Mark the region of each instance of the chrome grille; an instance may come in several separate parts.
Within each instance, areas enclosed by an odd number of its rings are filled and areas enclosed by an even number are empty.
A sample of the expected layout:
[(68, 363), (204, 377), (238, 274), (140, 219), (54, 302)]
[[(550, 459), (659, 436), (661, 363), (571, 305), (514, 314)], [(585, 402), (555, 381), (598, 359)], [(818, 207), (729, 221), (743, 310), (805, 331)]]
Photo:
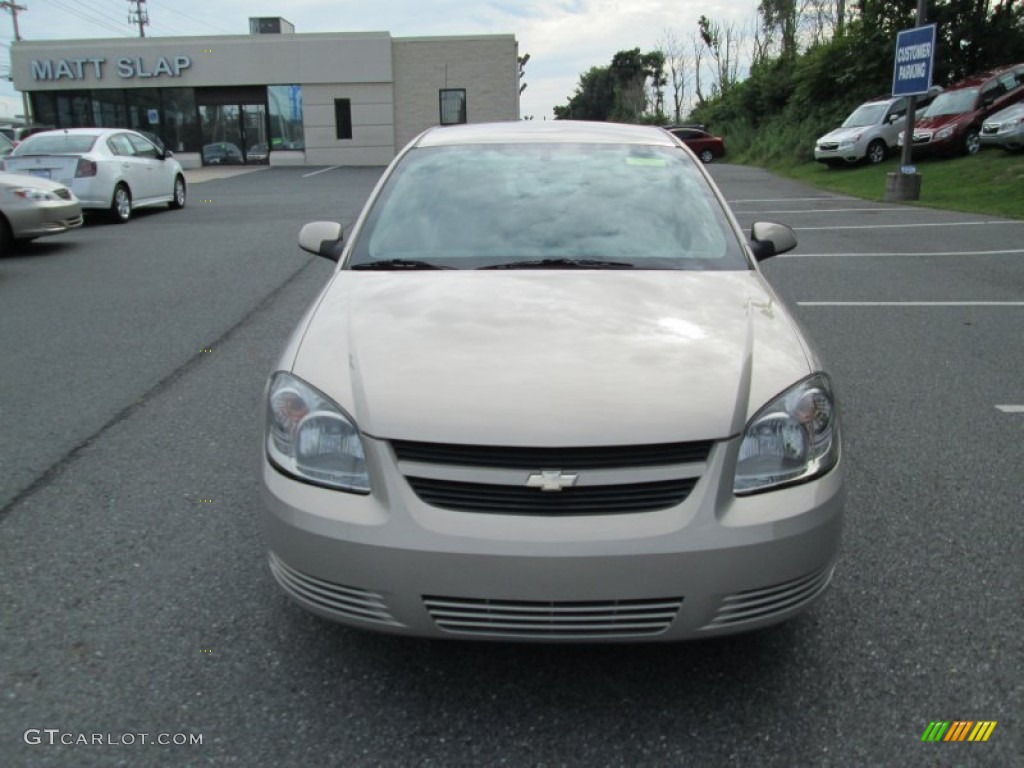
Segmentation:
[(839, 144), (836, 142), (830, 142), (828, 143), (823, 143), (819, 144), (819, 149), (823, 151), (834, 151), (838, 149)]
[(422, 601), (438, 629), (455, 634), (501, 637), (534, 637), (576, 639), (654, 635), (667, 631), (683, 603), (683, 597), (603, 601), (548, 602), (424, 596)]
[(697, 482), (697, 477), (656, 482), (621, 485), (600, 485), (568, 487), (559, 492), (545, 492), (525, 486), (473, 483), (431, 479), (408, 476), (407, 480), (419, 498), (428, 504), (458, 511), (503, 514), (534, 515), (587, 515), (644, 512), (667, 508), (682, 503)]
[(302, 573), (290, 567), (274, 554), (270, 552), (269, 559), (270, 568), (275, 578), (284, 590), (301, 601), (310, 603), (341, 617), (395, 626), (405, 626), (392, 616), (383, 596), (377, 593), (353, 587), (337, 584)]
[(539, 469), (558, 467), (566, 471), (608, 468), (624, 468), (658, 466), (706, 461), (713, 441), (700, 441), (664, 444), (600, 447), (588, 447), (550, 448), (464, 445), (431, 443), (395, 440), (391, 444), (399, 461), (479, 467), (526, 469)]
[(990, 135), (998, 133), (1000, 128), (1000, 124), (984, 124), (981, 131), (981, 134)]
[(725, 598), (718, 610), (714, 619), (701, 629), (711, 629), (738, 624), (749, 621), (760, 620), (789, 611), (814, 599), (827, 587), (831, 579), (833, 568), (830, 566), (784, 583), (768, 587), (743, 591)]

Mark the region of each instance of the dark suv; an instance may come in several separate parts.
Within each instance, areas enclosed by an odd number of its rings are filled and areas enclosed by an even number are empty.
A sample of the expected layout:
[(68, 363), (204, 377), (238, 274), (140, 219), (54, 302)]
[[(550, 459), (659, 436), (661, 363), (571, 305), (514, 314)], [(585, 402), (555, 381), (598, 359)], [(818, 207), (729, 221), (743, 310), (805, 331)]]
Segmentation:
[[(913, 157), (933, 154), (976, 154), (981, 146), (979, 135), (984, 120), (999, 110), (1024, 99), (1024, 63), (973, 76), (955, 84), (936, 97), (915, 123), (913, 134)], [(905, 136), (905, 131), (897, 142), (902, 146)]]

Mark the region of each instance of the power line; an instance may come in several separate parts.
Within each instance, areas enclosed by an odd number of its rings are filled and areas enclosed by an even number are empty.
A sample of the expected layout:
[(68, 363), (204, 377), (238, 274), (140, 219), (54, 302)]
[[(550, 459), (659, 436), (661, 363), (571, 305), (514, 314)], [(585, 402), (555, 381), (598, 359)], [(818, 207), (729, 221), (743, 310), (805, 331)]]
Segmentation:
[(87, 12), (82, 9), (67, 5), (59, 0), (45, 0), (65, 12), (79, 19), (93, 25), (115, 32), (119, 35), (123, 35), (127, 34), (121, 27), (115, 26), (119, 23), (105, 15), (92, 12)]
[(165, 10), (187, 19), (228, 34), (236, 34), (235, 32), (221, 28), (207, 21), (202, 20), (164, 5), (162, 3), (154, 2), (154, 4)]

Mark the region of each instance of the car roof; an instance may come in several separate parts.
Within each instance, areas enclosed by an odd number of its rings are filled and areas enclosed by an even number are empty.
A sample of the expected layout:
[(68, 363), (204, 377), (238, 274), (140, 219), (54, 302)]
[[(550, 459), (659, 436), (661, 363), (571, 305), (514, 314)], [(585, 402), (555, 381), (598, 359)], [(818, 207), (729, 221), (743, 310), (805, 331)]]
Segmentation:
[(434, 127), (421, 134), (416, 143), (420, 147), (505, 143), (576, 143), (657, 145), (669, 147), (678, 146), (670, 135), (660, 127), (603, 122), (559, 121), (524, 121), (497, 123), (484, 123)]
[(947, 91), (978, 87), (984, 85), (988, 80), (1016, 69), (1024, 65), (1020, 64), (1015, 64), (993, 69), (993, 70), (975, 74), (956, 83), (946, 88)]

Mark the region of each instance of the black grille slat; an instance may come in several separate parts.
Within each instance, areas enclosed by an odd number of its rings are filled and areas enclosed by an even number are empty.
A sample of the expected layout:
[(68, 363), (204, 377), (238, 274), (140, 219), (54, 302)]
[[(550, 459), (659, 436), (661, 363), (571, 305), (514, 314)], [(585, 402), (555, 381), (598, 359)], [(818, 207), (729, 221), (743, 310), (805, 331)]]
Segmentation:
[(399, 461), (496, 468), (535, 469), (557, 468), (566, 471), (589, 469), (628, 468), (658, 466), (707, 461), (713, 441), (701, 441), (647, 445), (600, 447), (521, 447), (442, 444), (396, 440), (390, 442)]
[(607, 514), (652, 511), (678, 505), (684, 501), (696, 483), (696, 478), (622, 485), (584, 486), (571, 487), (558, 492), (545, 492), (536, 488), (491, 484), (469, 483), (413, 477), (407, 477), (411, 487), (424, 502), (439, 507), (460, 511), (505, 514), (536, 515), (568, 515)]
[(579, 638), (613, 636), (634, 636), (660, 634), (668, 629), (682, 605), (683, 598), (632, 599), (607, 601), (542, 602), (423, 596), (424, 604), (438, 628), (446, 632), (501, 637), (522, 637)]

